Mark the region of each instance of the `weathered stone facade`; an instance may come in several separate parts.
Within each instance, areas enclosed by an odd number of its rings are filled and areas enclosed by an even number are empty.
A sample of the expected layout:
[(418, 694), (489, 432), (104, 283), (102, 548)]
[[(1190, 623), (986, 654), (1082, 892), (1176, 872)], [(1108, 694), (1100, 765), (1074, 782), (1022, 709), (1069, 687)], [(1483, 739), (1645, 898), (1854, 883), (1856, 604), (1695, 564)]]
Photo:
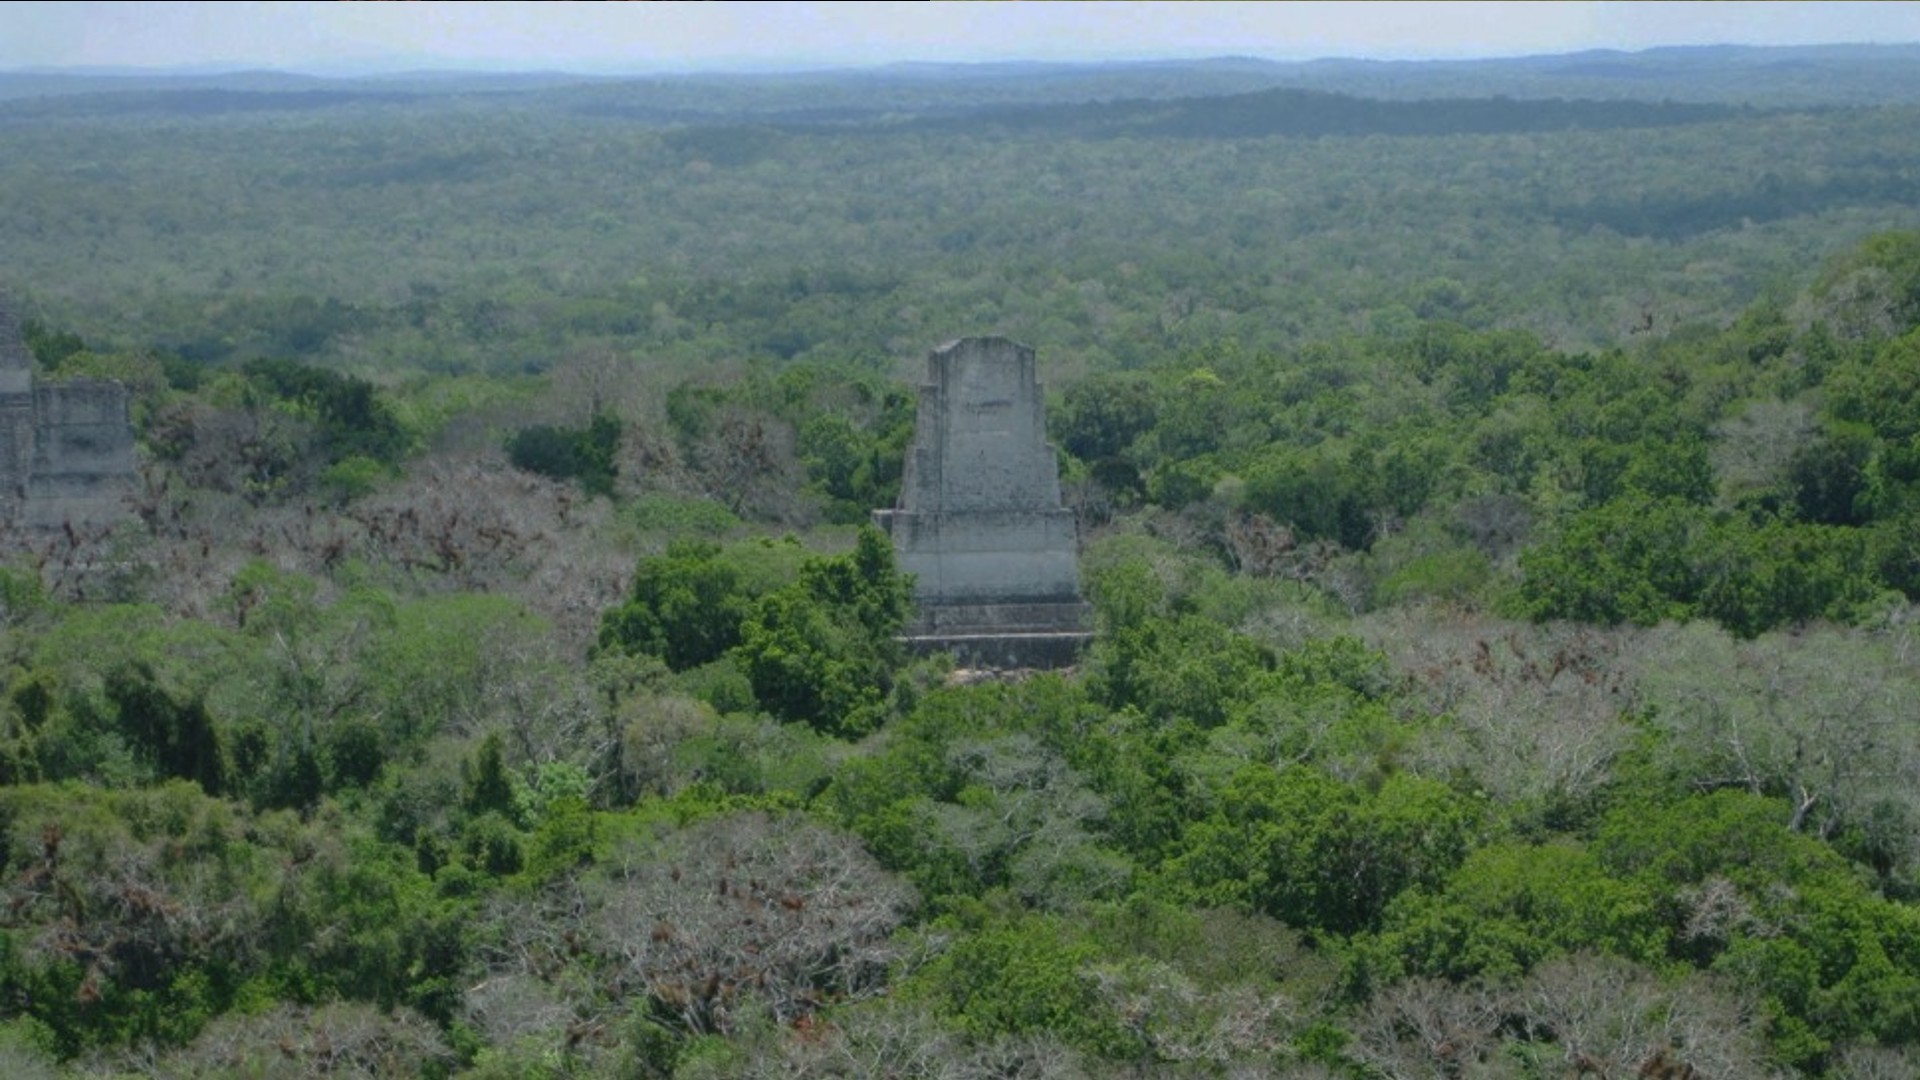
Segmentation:
[(112, 380), (80, 379), (39, 385), (34, 378), (32, 360), (14, 315), (0, 296), (0, 521), (17, 526), (56, 528), (69, 524), (110, 522), (126, 516), (135, 476), (134, 442), (126, 387)]
[(1087, 639), (1087, 611), (1079, 592), (1076, 524), (1072, 512), (1062, 507), (1056, 451), (1044, 439), (1044, 410), (1032, 349), (1004, 338), (968, 338), (944, 345), (929, 356), (928, 382), (921, 385), (914, 443), (906, 461), (899, 507), (874, 513), (875, 522), (892, 536), (902, 570), (915, 576), (916, 615), (906, 639), (918, 652), (951, 651), (962, 663), (1001, 667), (1056, 667), (1071, 663)]

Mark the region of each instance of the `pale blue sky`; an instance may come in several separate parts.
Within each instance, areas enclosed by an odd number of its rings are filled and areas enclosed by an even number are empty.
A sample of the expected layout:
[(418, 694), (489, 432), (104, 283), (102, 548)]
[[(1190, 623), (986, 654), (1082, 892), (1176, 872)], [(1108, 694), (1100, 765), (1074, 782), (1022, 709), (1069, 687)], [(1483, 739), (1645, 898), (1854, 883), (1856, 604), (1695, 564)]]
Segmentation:
[(425, 67), (622, 71), (871, 64), (903, 60), (1095, 59), (1248, 55), (1279, 59), (1331, 57), (1456, 58), (1697, 44), (1903, 43), (1920, 41), (1920, 3), (1516, 3), (1380, 2), (1366, 3), (390, 3), (45, 3), (0, 3), (0, 70), (55, 66), (264, 67), (323, 72)]

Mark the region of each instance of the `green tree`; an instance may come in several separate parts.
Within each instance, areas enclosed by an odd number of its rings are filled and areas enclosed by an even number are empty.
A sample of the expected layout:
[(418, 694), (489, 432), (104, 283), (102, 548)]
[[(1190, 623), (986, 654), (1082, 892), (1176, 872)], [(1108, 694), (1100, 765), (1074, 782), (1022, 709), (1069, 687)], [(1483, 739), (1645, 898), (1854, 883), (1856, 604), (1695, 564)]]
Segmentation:
[(21, 335), (34, 359), (46, 373), (57, 373), (65, 361), (86, 351), (86, 344), (78, 335), (68, 331), (58, 331), (50, 329), (36, 320), (28, 319), (20, 323)]
[(1793, 506), (1804, 520), (1828, 525), (1861, 525), (1872, 517), (1868, 498), (1868, 468), (1876, 450), (1874, 436), (1859, 424), (1832, 425), (1820, 438), (1799, 448), (1788, 461), (1787, 478)]
[(640, 560), (626, 602), (603, 613), (598, 639), (600, 648), (661, 657), (676, 672), (712, 662), (740, 643), (742, 624), (755, 599), (739, 566), (723, 557), (719, 544), (695, 540), (675, 540), (663, 555)]
[(1263, 766), (1245, 768), (1217, 798), (1218, 808), (1209, 819), (1192, 824), (1164, 871), (1182, 893), (1204, 904), (1238, 903), (1300, 928), (1349, 934), (1374, 926), (1390, 902), (1408, 887), (1440, 888), (1473, 845), (1481, 828), (1479, 809), (1443, 785), (1404, 774), (1391, 775), (1376, 791), (1367, 791), (1306, 765), (1276, 770)]
[(799, 425), (798, 450), (806, 466), (809, 483), (828, 499), (827, 518), (842, 525), (865, 522), (872, 509), (891, 506), (897, 501), (907, 439), (911, 438), (912, 424), (903, 407), (882, 412), (870, 427), (864, 428), (840, 413), (816, 413)]
[(516, 468), (561, 480), (575, 480), (590, 494), (611, 496), (618, 473), (617, 456), (624, 425), (616, 417), (597, 412), (584, 428), (568, 428), (549, 425), (534, 425), (520, 430), (507, 439), (506, 448), (509, 459)]
[(1374, 538), (1378, 511), (1389, 509), (1375, 491), (1380, 475), (1371, 462), (1340, 447), (1324, 444), (1310, 450), (1282, 449), (1267, 454), (1246, 470), (1242, 506), (1292, 526), (1302, 539), (1328, 539), (1354, 550), (1367, 548)]
[(1826, 320), (1838, 332), (1849, 337), (1884, 336), (1901, 333), (1920, 323), (1920, 231), (1905, 230), (1877, 233), (1833, 260), (1810, 291)]
[(916, 975), (907, 992), (926, 996), (965, 1031), (979, 1038), (1046, 1034), (1057, 1035), (1076, 1047), (1109, 1057), (1136, 1054), (1139, 1049), (1102, 1000), (1093, 970), (1100, 952), (1063, 921), (1037, 916), (1013, 922), (986, 927), (960, 937), (947, 951)]
[(1567, 619), (1604, 624), (1630, 622), (1647, 625), (1696, 617), (1712, 618), (1741, 636), (1751, 637), (1771, 628), (1824, 617), (1847, 622), (1875, 608), (1880, 591), (1873, 579), (1859, 569), (1865, 561), (1865, 538), (1855, 530), (1768, 518), (1759, 523), (1674, 499), (1629, 495), (1577, 514), (1557, 536), (1521, 554), (1520, 611), (1535, 619)]
[(1515, 842), (1497, 843), (1473, 850), (1438, 890), (1417, 889), (1401, 894), (1385, 911), (1380, 932), (1359, 946), (1365, 970), (1382, 974), (1420, 974), (1457, 980), (1522, 974), (1547, 958), (1585, 951), (1604, 952), (1646, 964), (1656, 964), (1667, 954), (1668, 934), (1659, 916), (1658, 897), (1641, 884), (1614, 877), (1590, 851), (1574, 843), (1559, 841), (1537, 845)]
[(513, 779), (505, 762), (503, 742), (498, 732), (491, 732), (483, 740), (475, 756), (465, 800), (468, 812), (476, 815), (491, 812), (511, 817), (516, 811), (517, 803)]
[(250, 385), (276, 403), (316, 422), (323, 436), (328, 461), (334, 462), (357, 455), (388, 464), (396, 463), (411, 447), (412, 437), (391, 405), (368, 380), (284, 360), (260, 359), (249, 362), (241, 368)]
[(896, 571), (891, 541), (871, 526), (861, 528), (854, 549), (845, 555), (811, 559), (802, 564), (798, 581), (758, 600), (741, 627), (741, 642), (734, 650), (762, 706), (785, 720), (803, 722), (827, 733), (850, 736), (870, 730), (880, 719), (904, 652), (896, 639), (911, 609), (910, 583)]
[(1071, 455), (1091, 463), (1117, 458), (1156, 424), (1158, 411), (1156, 390), (1146, 379), (1135, 376), (1103, 373), (1088, 377), (1067, 388), (1061, 403), (1049, 418), (1048, 431)]
[(118, 724), (136, 748), (149, 758), (157, 775), (197, 781), (209, 795), (223, 794), (226, 770), (220, 735), (209, 714), (204, 698), (195, 695), (182, 700), (162, 686), (151, 666), (139, 660), (108, 673), (104, 691), (117, 712)]
[(1172, 618), (1148, 618), (1098, 640), (1088, 658), (1091, 696), (1114, 709), (1133, 708), (1158, 722), (1187, 721), (1207, 729), (1223, 723), (1235, 706), (1251, 698), (1259, 687), (1258, 677), (1273, 666), (1272, 656), (1256, 641), (1195, 614)]

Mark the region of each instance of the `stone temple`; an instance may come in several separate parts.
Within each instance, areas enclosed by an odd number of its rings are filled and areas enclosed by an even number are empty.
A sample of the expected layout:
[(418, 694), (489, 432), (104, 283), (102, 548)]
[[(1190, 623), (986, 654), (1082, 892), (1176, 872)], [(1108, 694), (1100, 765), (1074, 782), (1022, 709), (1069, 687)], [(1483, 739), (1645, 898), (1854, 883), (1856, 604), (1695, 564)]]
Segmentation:
[(5, 297), (0, 294), (0, 524), (44, 529), (116, 521), (128, 515), (127, 497), (133, 490), (135, 474), (134, 441), (126, 386), (112, 380), (80, 379), (51, 383), (36, 383), (31, 355)]
[(1087, 611), (1079, 593), (1076, 522), (1073, 513), (1062, 506), (1056, 451), (1044, 439), (1044, 408), (1032, 349), (1001, 337), (956, 340), (930, 353), (927, 382), (920, 387), (915, 439), (907, 457), (898, 508), (874, 512), (875, 523), (892, 537), (901, 571), (914, 575), (916, 612), (906, 631), (908, 644), (917, 652), (951, 651), (962, 664), (1003, 668), (1068, 666), (1089, 637)]

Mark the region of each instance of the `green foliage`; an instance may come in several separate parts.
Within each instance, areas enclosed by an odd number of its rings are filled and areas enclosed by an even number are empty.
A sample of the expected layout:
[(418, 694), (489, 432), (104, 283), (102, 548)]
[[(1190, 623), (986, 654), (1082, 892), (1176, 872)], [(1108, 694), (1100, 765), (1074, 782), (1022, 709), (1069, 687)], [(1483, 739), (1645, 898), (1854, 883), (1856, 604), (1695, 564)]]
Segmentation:
[(519, 430), (507, 440), (506, 449), (509, 459), (515, 467), (559, 480), (577, 480), (589, 494), (611, 495), (618, 472), (617, 457), (623, 426), (620, 420), (607, 414), (596, 414), (585, 428), (571, 428), (548, 425), (535, 425)]
[(379, 727), (387, 734), (389, 752), (399, 754), (444, 731), (473, 723), (488, 712), (491, 697), (541, 677), (541, 647), (552, 638), (552, 626), (510, 596), (467, 593), (427, 596), (392, 605), (379, 593), (363, 591), (338, 600), (318, 622), (346, 647), (354, 648), (361, 683), (342, 688), (346, 693), (364, 693), (382, 704)]
[(1376, 607), (1410, 606), (1424, 602), (1447, 604), (1470, 604), (1494, 580), (1493, 569), (1486, 554), (1450, 537), (1437, 546), (1428, 547), (1417, 537), (1410, 537), (1402, 544), (1398, 536), (1376, 544), (1371, 551), (1376, 560), (1369, 568), (1375, 573), (1372, 598)]
[(1706, 441), (1690, 433), (1673, 440), (1646, 440), (1633, 445), (1619, 481), (1618, 490), (1658, 498), (1672, 498), (1700, 504), (1708, 503), (1715, 495), (1716, 481)]
[(799, 576), (803, 552), (796, 544), (755, 541), (727, 547), (702, 540), (673, 540), (663, 554), (639, 560), (627, 601), (603, 613), (598, 640), (599, 648), (660, 657), (675, 671), (684, 671), (716, 661), (742, 642), (742, 626), (758, 600)]
[(1807, 521), (1831, 525), (1861, 525), (1873, 517), (1868, 501), (1869, 469), (1875, 450), (1872, 434), (1857, 425), (1841, 425), (1824, 433), (1821, 438), (1797, 449), (1788, 465), (1787, 482), (1793, 507)]
[(1823, 617), (1847, 622), (1880, 604), (1879, 583), (1858, 573), (1864, 558), (1864, 539), (1855, 531), (1774, 518), (1759, 523), (1676, 500), (1629, 496), (1576, 515), (1557, 537), (1522, 554), (1521, 612), (1535, 619), (1567, 619), (1604, 624), (1631, 622), (1646, 625), (1699, 617), (1713, 619), (1742, 637)]
[(1208, 619), (1191, 615), (1174, 618), (1148, 618), (1098, 639), (1088, 658), (1092, 696), (1114, 710), (1132, 708), (1160, 723), (1184, 721), (1206, 728), (1217, 726), (1259, 686), (1257, 676), (1272, 666), (1272, 656), (1253, 639), (1235, 633)]
[(1099, 462), (1120, 457), (1141, 436), (1154, 428), (1157, 422), (1157, 405), (1154, 387), (1142, 377), (1102, 373), (1074, 383), (1065, 391), (1060, 406), (1049, 415), (1048, 431), (1064, 450), (1087, 462)]
[(1194, 823), (1165, 870), (1180, 893), (1205, 905), (1238, 904), (1300, 928), (1346, 935), (1374, 926), (1395, 896), (1410, 888), (1438, 889), (1480, 837), (1482, 808), (1436, 783), (1402, 775), (1391, 776), (1377, 791), (1362, 790), (1308, 766), (1276, 771), (1262, 767), (1243, 770), (1216, 800), (1218, 808), (1208, 820)]
[(11, 704), (25, 722), (13, 744), (15, 768), (48, 778), (101, 777), (123, 785), (171, 777), (192, 778), (208, 790), (270, 805), (309, 806), (324, 792), (357, 789), (373, 781), (392, 760), (408, 760), (426, 740), (453, 724), (476, 720), (500, 684), (530, 675), (530, 660), (498, 661), (543, 639), (548, 629), (508, 598), (457, 594), (396, 604), (391, 596), (367, 588), (324, 597), (314, 580), (257, 563), (242, 569), (224, 600), (238, 631), (191, 619), (170, 620), (149, 608), (76, 606), (38, 636), (32, 673), (11, 686)]
[(371, 494), (390, 473), (389, 467), (369, 457), (353, 455), (331, 464), (321, 475), (321, 485), (336, 500), (343, 503)]
[(1608, 624), (1630, 621), (1646, 625), (1687, 616), (1700, 587), (1688, 556), (1697, 547), (1695, 537), (1710, 527), (1712, 516), (1689, 505), (1669, 500), (1629, 498), (1577, 516), (1554, 542), (1522, 554), (1523, 596), (1527, 614), (1536, 619), (1559, 618)]
[(1293, 526), (1303, 539), (1329, 539), (1354, 550), (1368, 547), (1374, 536), (1374, 510), (1385, 508), (1374, 491), (1377, 475), (1369, 464), (1326, 444), (1311, 450), (1286, 450), (1265, 456), (1246, 470), (1242, 506)]
[[(50, 98), (1, 103), (17, 152), (0, 161), (0, 221), (9, 256), (80, 335), (26, 328), (43, 369), (127, 380), (153, 475), (124, 529), (19, 534), (0, 589), (0, 1068), (140, 1062), (185, 1075), (316, 1069), (377, 1045), (408, 1075), (467, 1067), (485, 1076), (878, 1072), (1414, 1073), (1382, 1048), (1419, 1041), (1426, 1073), (1552, 1074), (1609, 1038), (1689, 1054), (1764, 1022), (1777, 1065), (1902, 1076), (1920, 1039), (1909, 620), (1894, 591), (1920, 597), (1920, 405), (1914, 232), (1868, 237), (1795, 295), (1817, 258), (1896, 212), (1911, 108), (1791, 112), (1266, 98), (1138, 104), (1142, 77), (1192, 93), (1265, 75), (1230, 67), (975, 80), (556, 87), (419, 113), (420, 98), (303, 113), (247, 93)], [(1100, 634), (1080, 670), (962, 687), (894, 647), (907, 596), (883, 539), (740, 540), (766, 522), (854, 524), (895, 499), (915, 402), (900, 363), (963, 326), (1000, 323), (1040, 349), (1070, 498), (1095, 530), (1083, 564)], [(546, 485), (511, 484), (488, 527), (551, 558), (416, 576), (395, 536), (430, 512), (380, 491), (416, 445), (464, 459), (528, 416), (569, 416), (587, 426), (525, 428), (508, 445), (516, 464), (623, 497), (589, 508)], [(645, 552), (584, 666), (582, 607), (615, 596), (590, 550)], [(1109, 105), (968, 116), (982, 100), (1095, 95)], [(1269, 135), (1287, 104), (1346, 139)], [(301, 261), (259, 250), (262, 219), (299, 232)], [(759, 94), (778, 124), (703, 121)], [(1763, 1075), (1726, 1057), (1688, 1059), (1701, 1075)], [(1660, 1065), (1604, 1046), (1615, 1072)]]
[(37, 573), (16, 567), (0, 566), (0, 624), (16, 626), (49, 609), (50, 601), (45, 586)]
[(1854, 361), (1841, 364), (1827, 381), (1827, 419), (1824, 438), (1801, 449), (1792, 462), (1789, 477), (1791, 496), (1803, 515), (1812, 520), (1852, 526), (1897, 519), (1920, 504), (1920, 425), (1913, 420), (1913, 410), (1920, 407), (1920, 329), (1861, 351)]
[(1550, 366), (1553, 360), (1532, 335), (1511, 331), (1477, 333), (1451, 321), (1436, 320), (1423, 323), (1414, 336), (1401, 347), (1407, 355), (1401, 362), (1410, 365), (1422, 381), (1439, 387), (1453, 406), (1484, 413), (1509, 390), (1532, 383), (1540, 371)]
[(158, 678), (150, 665), (137, 661), (108, 673), (103, 690), (116, 713), (116, 722), (135, 751), (145, 757), (158, 776), (196, 781), (209, 795), (220, 795), (225, 785), (227, 764), (222, 753), (220, 739), (203, 698), (177, 699), (158, 683)]
[(475, 873), (500, 878), (518, 874), (525, 864), (523, 835), (514, 823), (497, 811), (473, 812), (460, 830), (459, 853), (464, 865)]
[(810, 559), (801, 565), (799, 580), (758, 600), (741, 626), (736, 655), (762, 706), (783, 719), (806, 723), (822, 731), (845, 736), (863, 735), (880, 721), (902, 657), (896, 638), (912, 606), (908, 582), (896, 571), (891, 541), (869, 525), (859, 531), (853, 551), (841, 556)]
[(1363, 969), (1373, 976), (1426, 975), (1456, 980), (1517, 975), (1548, 958), (1581, 951), (1609, 953), (1642, 963), (1656, 964), (1667, 954), (1668, 932), (1661, 922), (1655, 896), (1645, 886), (1613, 877), (1590, 851), (1567, 841), (1536, 845), (1510, 842), (1487, 845), (1471, 852), (1439, 889), (1406, 892), (1386, 908), (1379, 933), (1358, 945)]
[(50, 374), (59, 372), (63, 363), (86, 350), (86, 344), (78, 335), (68, 331), (52, 330), (34, 319), (21, 320), (19, 329), (29, 351), (42, 370)]
[(230, 635), (199, 623), (169, 625), (157, 609), (132, 606), (78, 606), (60, 611), (61, 618), (36, 638), (31, 671), (10, 688), (10, 698), (23, 723), (13, 758), (16, 775), (60, 779), (87, 777), (119, 786), (168, 776), (191, 777), (220, 792), (229, 769), (210, 710), (223, 678), (234, 674), (238, 642)]
[(1349, 693), (1365, 700), (1383, 700), (1392, 692), (1394, 680), (1387, 657), (1357, 638), (1347, 635), (1311, 638), (1281, 654), (1278, 671), (1281, 683), (1295, 697), (1317, 696), (1329, 691)]
[(498, 732), (491, 732), (484, 738), (475, 756), (465, 801), (467, 811), (471, 814), (493, 813), (503, 815), (513, 815), (516, 811), (516, 794), (513, 779), (506, 766), (502, 740)]
[[(781, 482), (781, 473), (794, 466), (804, 471), (806, 492), (820, 500), (827, 520), (839, 524), (863, 524), (872, 509), (894, 505), (897, 497), (916, 410), (913, 395), (902, 385), (880, 378), (869, 366), (852, 362), (799, 361), (778, 371), (759, 365), (725, 384), (697, 378), (679, 381), (667, 392), (667, 423), (685, 455), (702, 475), (710, 494), (740, 511), (757, 500), (789, 506), (796, 489), (753, 494), (746, 489)], [(790, 451), (783, 446), (787, 431), (793, 434)]]
[(400, 422), (394, 410), (371, 383), (363, 379), (289, 361), (262, 359), (247, 362), (241, 369), (249, 384), (270, 401), (314, 422), (319, 428), (329, 462), (337, 462), (356, 456), (391, 465), (397, 463), (411, 448), (413, 437)]
[(1920, 1016), (1912, 996), (1920, 986), (1920, 920), (1909, 905), (1895, 904), (1872, 892), (1831, 848), (1786, 828), (1783, 805), (1740, 792), (1718, 792), (1658, 806), (1623, 806), (1604, 822), (1596, 850), (1625, 878), (1646, 888), (1666, 914), (1670, 942), (1683, 959), (1733, 978), (1761, 996), (1772, 1019), (1776, 1052), (1797, 1065), (1815, 1069), (1830, 1047), (1854, 1039), (1906, 1044), (1920, 1034)]
[[(447, 1002), (436, 999), (441, 980), (455, 977), (464, 958), (461, 925), (471, 912), (460, 902), (440, 899), (431, 880), (418, 869), (412, 852), (363, 837), (348, 837), (343, 848), (318, 855), (317, 865), (289, 888), (268, 924), (269, 932), (286, 940), (312, 943), (307, 951), (287, 956), (285, 977), (305, 983), (321, 998), (336, 995), (389, 1007), (410, 1003), (431, 1012), (443, 1010)], [(331, 924), (342, 928), (334, 934), (321, 931)]]
[(1101, 839), (1108, 805), (1082, 770), (1085, 731), (1102, 716), (1077, 684), (1055, 677), (1039, 677), (1016, 684), (940, 688), (920, 697), (912, 712), (888, 725), (885, 751), (838, 768), (822, 798), (823, 809), (862, 837), (882, 864), (909, 877), (934, 911), (998, 890), (1008, 890), (1026, 903), (1047, 910), (1069, 909), (1123, 888), (1132, 868)]
[(738, 529), (742, 523), (740, 518), (720, 503), (704, 498), (687, 498), (661, 494), (642, 494), (622, 504), (621, 515), (639, 531), (674, 536), (690, 534), (712, 537), (723, 536)]
[(842, 414), (818, 413), (803, 423), (799, 429), (797, 450), (806, 468), (810, 484), (827, 498), (827, 520), (844, 525), (866, 522), (870, 510), (892, 506), (897, 502), (906, 446), (912, 435), (912, 424), (903, 396), (889, 396), (888, 410), (873, 421), (878, 430), (863, 430)]
[(1083, 588), (1094, 610), (1097, 625), (1104, 637), (1139, 629), (1152, 619), (1166, 617), (1170, 611), (1169, 588), (1146, 560), (1138, 557), (1122, 557), (1108, 562), (1092, 563), (1086, 569)]
[(675, 681), (675, 685), (689, 697), (705, 704), (722, 715), (753, 713), (758, 707), (751, 682), (739, 666), (734, 653), (730, 652), (719, 659), (684, 672)]
[(1660, 888), (1678, 888), (1724, 876), (1752, 889), (1778, 883), (1790, 886), (1849, 875), (1844, 860), (1825, 845), (1789, 829), (1787, 808), (1777, 801), (1736, 790), (1724, 790), (1656, 805), (1636, 801), (1615, 811), (1602, 822), (1594, 849), (1609, 866), (1624, 875), (1640, 877)]
[(143, 790), (111, 792), (77, 787), (10, 786), (0, 793), (0, 860), (23, 871), (5, 887), (11, 920), (0, 942), (0, 984), (6, 988), (8, 1017), (31, 1019), (49, 1047), (67, 1057), (87, 1048), (143, 1043), (165, 1048), (189, 1041), (216, 1016), (278, 993), (309, 991), (384, 994), (390, 1004), (462, 963), (451, 927), (408, 902), (379, 911), (380, 897), (410, 875), (388, 860), (386, 850), (364, 845), (353, 852), (351, 870), (333, 838), (283, 819), (252, 817), (182, 781)]
[(1920, 330), (1913, 330), (1880, 343), (1857, 362), (1844, 365), (1826, 380), (1829, 413), (1839, 422), (1862, 426), (1876, 437), (1895, 444), (1904, 444), (1920, 433), (1920, 422), (1915, 419), (1914, 408), (1920, 404)]
[(1909, 229), (1877, 233), (1830, 262), (1811, 290), (1814, 297), (1826, 306), (1828, 318), (1838, 330), (1853, 336), (1862, 334), (1897, 335), (1920, 324), (1920, 232)]
[(908, 991), (931, 998), (937, 1008), (971, 1036), (984, 1038), (1049, 1033), (1089, 1052), (1114, 1057), (1137, 1053), (1139, 1049), (1101, 999), (1091, 969), (1099, 951), (1060, 920), (1030, 917), (1003, 925), (992, 925), (964, 934), (913, 979)]
[(1230, 411), (1237, 404), (1232, 389), (1212, 367), (1198, 366), (1182, 374), (1177, 380), (1169, 379), (1163, 383), (1152, 434), (1157, 456), (1170, 462), (1200, 457), (1220, 450), (1233, 419)]

